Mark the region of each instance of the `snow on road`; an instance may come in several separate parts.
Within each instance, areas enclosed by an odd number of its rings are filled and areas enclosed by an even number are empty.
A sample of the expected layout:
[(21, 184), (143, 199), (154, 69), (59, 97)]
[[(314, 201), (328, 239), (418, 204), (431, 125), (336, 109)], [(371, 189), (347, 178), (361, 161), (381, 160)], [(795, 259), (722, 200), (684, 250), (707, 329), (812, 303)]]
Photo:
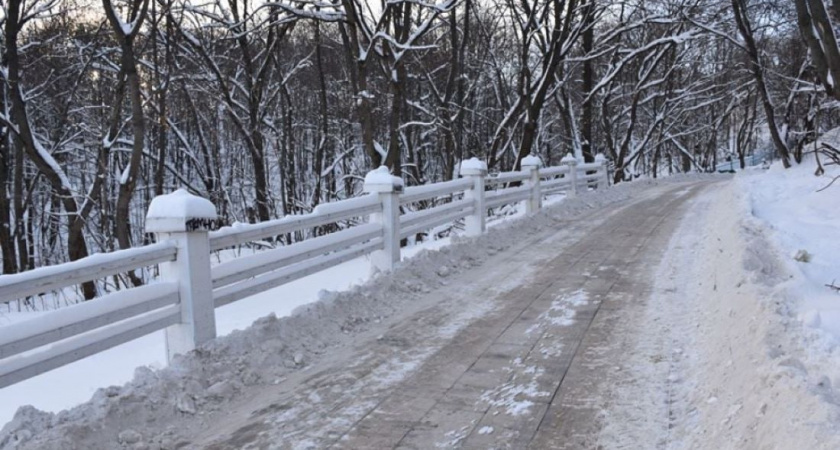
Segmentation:
[[(491, 228), (488, 234), (475, 240), (456, 239), (455, 243), (436, 252), (420, 251), (404, 269), (342, 292), (318, 292), (322, 289), (343, 289), (347, 287), (327, 284), (303, 286), (290, 284), (285, 295), (261, 296), (269, 308), (286, 308), (298, 300), (317, 294), (321, 301), (300, 308), (290, 317), (280, 318), (275, 314), (259, 320), (245, 331), (230, 330), (242, 327), (251, 318), (234, 314), (223, 316), (224, 309), (217, 311), (220, 321), (234, 321), (236, 325), (219, 327), (231, 331), (202, 350), (178, 361), (171, 367), (158, 370), (141, 367), (135, 371), (133, 381), (121, 387), (115, 386), (96, 390), (91, 401), (73, 409), (55, 414), (28, 407), (20, 409), (15, 418), (0, 433), (0, 448), (14, 448), (16, 442), (36, 436), (53, 440), (54, 448), (72, 448), (72, 442), (88, 442), (80, 448), (109, 448), (128, 422), (148, 423), (147, 427), (163, 430), (177, 419), (203, 423), (202, 415), (218, 412), (224, 402), (240, 394), (249, 386), (281, 382), (291, 373), (310, 366), (313, 360), (353, 335), (403, 310), (414, 300), (427, 294), (431, 289), (446, 285), (459, 273), (514, 245), (526, 245), (522, 237), (599, 207), (619, 203), (648, 188), (648, 182), (635, 184), (585, 195), (549, 208), (539, 215), (511, 225), (503, 223)], [(38, 388), (21, 382), (22, 390), (9, 397), (19, 404), (28, 396), (38, 398)], [(60, 369), (47, 375), (55, 386), (66, 386), (74, 382), (60, 379)], [(89, 395), (90, 384), (70, 388), (79, 400)], [(328, 278), (344, 282), (348, 277), (338, 275), (343, 267), (337, 267), (335, 272), (325, 273)], [(154, 435), (155, 445), (168, 440), (168, 431)], [(68, 425), (52, 429), (49, 437), (42, 430), (63, 423)], [(518, 281), (507, 278), (497, 289)], [(131, 353), (121, 353), (118, 357), (133, 358)], [(102, 370), (113, 370), (103, 362)], [(84, 378), (84, 373), (77, 373), (78, 380)]]
[[(807, 164), (788, 171), (746, 172), (720, 189), (711, 190), (697, 200), (673, 238), (658, 271), (655, 291), (638, 322), (627, 359), (616, 363), (627, 367), (608, 396), (615, 399), (604, 412), (606, 425), (598, 438), (604, 448), (658, 448), (681, 449), (709, 448), (840, 449), (836, 387), (840, 378), (834, 322), (817, 334), (812, 311), (831, 317), (840, 302), (840, 296), (818, 286), (832, 270), (840, 271), (835, 233), (840, 227), (835, 193), (822, 196), (814, 192), (826, 182), (813, 177), (813, 167)], [(822, 256), (807, 264), (794, 261), (794, 253), (801, 248)]]
[[(31, 405), (43, 411), (58, 412), (78, 405), (90, 399), (98, 389), (129, 382), (134, 376), (136, 367), (148, 367), (156, 370), (167, 367), (164, 332), (159, 331), (64, 366), (0, 390), (0, 425), (10, 421), (20, 406)], [(316, 301), (329, 292), (345, 291), (368, 280), (371, 274), (369, 256), (363, 256), (222, 307), (216, 310), (217, 334), (222, 336), (247, 328), (257, 319), (272, 314), (278, 317), (288, 317), (296, 308)], [(415, 244), (402, 250), (403, 260), (407, 260), (421, 252), (440, 249), (450, 243), (450, 237)], [(37, 320), (43, 311), (10, 312), (0, 311), (0, 328), (13, 323)], [(522, 209), (507, 205), (498, 213), (503, 214), (487, 225), (492, 228), (503, 224), (508, 220), (520, 218), (525, 214)], [(563, 195), (554, 195), (545, 203), (549, 205), (564, 199)], [(224, 260), (237, 257), (236, 251), (222, 252)]]
[[(661, 259), (659, 255), (644, 255), (655, 280), (646, 298), (626, 298), (634, 304), (626, 310), (607, 310), (596, 331), (599, 341), (587, 344), (596, 364), (578, 360), (578, 377), (594, 369), (600, 376), (578, 400), (597, 407), (595, 435), (584, 441), (608, 448), (840, 448), (838, 394), (840, 368), (834, 315), (840, 297), (823, 286), (840, 266), (836, 242), (830, 242), (838, 227), (835, 203), (815, 194), (807, 166), (782, 173), (746, 172), (706, 189), (691, 205)], [(347, 428), (378, 406), (373, 399), (404, 381), (433, 355), (435, 348), (471, 324), (484, 322), (494, 307), (485, 299), (521, 285), (538, 271), (538, 261), (523, 260), (524, 251), (548, 239), (558, 243), (578, 241), (587, 233), (583, 227), (564, 228), (572, 218), (586, 216), (597, 222), (594, 214), (620, 202), (631, 203), (656, 191), (645, 181), (569, 200), (512, 225), (500, 225), (475, 241), (459, 239), (435, 252), (422, 252), (402, 268), (342, 293), (321, 294), (321, 301), (300, 308), (289, 318), (266, 317), (243, 331), (234, 331), (164, 370), (139, 369), (132, 383), (98, 391), (91, 402), (56, 415), (25, 407), (0, 433), (0, 449), (48, 449), (173, 448), (188, 436), (205, 436), (208, 448), (244, 445), (264, 433), (305, 449), (327, 441), (345, 442)], [(528, 418), (552, 395), (545, 388), (545, 368), (513, 357), (507, 369), (518, 375), (479, 394), (482, 402), (511, 417)], [(543, 313), (522, 330), (523, 336), (544, 336), (575, 326), (577, 309), (591, 312), (594, 300), (586, 290), (570, 289), (549, 300)], [(467, 425), (444, 432), (433, 443), (455, 448), (474, 438), (499, 439), (511, 432), (466, 412), (458, 419)], [(595, 280), (617, 269), (596, 264), (581, 275)], [(693, 197), (691, 187), (669, 189), (670, 198)], [(254, 409), (273, 388), (277, 399), (260, 412)], [(539, 347), (549, 361), (570, 349)], [(814, 256), (806, 263), (792, 260), (799, 248)], [(216, 446), (213, 436), (229, 436)], [(253, 414), (273, 420), (252, 421)], [(285, 387), (307, 385), (300, 392)], [(417, 408), (428, 399), (415, 398)]]
[[(158, 369), (166, 367), (166, 357), (164, 331), (156, 332), (8, 387), (0, 389), (0, 423), (7, 423), (21, 405), (32, 405), (42, 410), (56, 412), (75, 406), (89, 400), (98, 389), (128, 382), (133, 378), (137, 367), (143, 366)], [(346, 290), (366, 280), (370, 272), (368, 259), (364, 257), (356, 259), (223, 307), (216, 310), (217, 332), (222, 336), (247, 328), (258, 318), (271, 314), (281, 317), (288, 316), (297, 307), (317, 300), (322, 292)], [(36, 320), (42, 312), (28, 312), (17, 314), (0, 314), (0, 327), (17, 321)]]

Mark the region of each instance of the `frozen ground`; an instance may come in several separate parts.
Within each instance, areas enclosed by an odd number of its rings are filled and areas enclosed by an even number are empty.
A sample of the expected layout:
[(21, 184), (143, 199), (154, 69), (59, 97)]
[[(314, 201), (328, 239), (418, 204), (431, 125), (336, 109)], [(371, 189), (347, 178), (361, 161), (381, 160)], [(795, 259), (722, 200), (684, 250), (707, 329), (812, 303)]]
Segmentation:
[[(436, 252), (422, 252), (396, 271), (341, 293), (328, 294), (285, 318), (266, 317), (244, 331), (235, 331), (164, 370), (139, 369), (131, 384), (99, 390), (91, 402), (56, 415), (24, 407), (0, 433), (0, 449), (322, 448), (458, 447), (537, 448), (840, 448), (837, 384), (840, 378), (832, 303), (840, 297), (824, 286), (837, 268), (835, 200), (816, 195), (808, 166), (782, 173), (758, 171), (713, 183), (682, 180), (636, 183), (566, 201), (533, 217), (499, 226), (478, 240), (458, 240)], [(807, 264), (792, 259), (801, 248), (812, 254)]]
[[(343, 293), (323, 295), (320, 302), (304, 307), (288, 318), (266, 317), (245, 331), (235, 331), (164, 370), (138, 369), (134, 381), (125, 386), (99, 390), (90, 403), (56, 415), (24, 407), (0, 435), (0, 447), (16, 448), (18, 441), (30, 448), (113, 448), (118, 441), (131, 447), (165, 448), (208, 427), (218, 429), (217, 418), (233, 414), (234, 404), (260, 398), (265, 390), (286, 388), (297, 379), (311, 376), (318, 364), (338, 364), (349, 373), (328, 378), (341, 381), (352, 378), (353, 369), (372, 372), (380, 391), (400, 382), (426, 360), (436, 354), (433, 346), (411, 351), (391, 346), (392, 353), (355, 355), (346, 349), (372, 332), (376, 339), (395, 320), (413, 320), (413, 313), (441, 301), (441, 296), (455, 295), (451, 309), (429, 320), (438, 327), (397, 334), (386, 342), (443, 343), (480, 318), (492, 305), (491, 296), (522, 285), (523, 278), (536, 269), (528, 258), (517, 264), (515, 256), (527, 250), (554, 255), (558, 250), (541, 242), (549, 236), (556, 240), (580, 239), (598, 220), (615, 215), (613, 206), (644, 198), (655, 204), (655, 193), (650, 182), (639, 182), (565, 201), (530, 219), (497, 227), (478, 240), (457, 241), (437, 252), (423, 252), (394, 274), (383, 276)], [(572, 296), (568, 302), (556, 299), (549, 303), (550, 326), (562, 326), (569, 318), (562, 310), (564, 304), (570, 307), (585, 304)], [(316, 417), (330, 418), (333, 426), (341, 426), (365, 409), (364, 403), (333, 414), (314, 413)], [(512, 391), (499, 391), (503, 397)], [(316, 403), (316, 398), (301, 401)], [(288, 413), (301, 416), (301, 411)], [(344, 392), (345, 387), (333, 386)]]
[[(132, 380), (137, 367), (144, 366), (154, 369), (160, 369), (166, 366), (164, 333), (160, 331), (124, 344), (6, 388), (0, 389), (0, 425), (10, 421), (20, 406), (31, 405), (46, 412), (58, 412), (75, 406), (89, 400), (98, 389), (114, 385), (120, 385)], [(221, 337), (246, 328), (258, 319), (273, 313), (276, 317), (287, 317), (296, 308), (315, 301), (327, 292), (343, 291), (367, 281), (371, 274), (369, 258), (365, 256), (342, 264), (228, 305), (216, 310), (217, 331)], [(403, 259), (407, 260), (420, 252), (438, 249), (450, 243), (450, 237), (415, 244), (402, 250)], [(10, 312), (6, 310), (0, 310), (0, 328), (11, 323), (37, 320), (43, 311)], [(487, 226), (492, 227), (502, 225), (505, 221), (521, 217), (524, 210), (513, 205), (507, 205), (498, 210)], [(554, 195), (546, 200), (546, 205), (551, 205), (563, 200), (563, 195)], [(232, 250), (219, 255), (223, 260), (236, 257)], [(440, 230), (448, 227), (441, 225)]]
[[(653, 293), (636, 320), (641, 332), (628, 334), (632, 338), (614, 385), (601, 394), (614, 400), (604, 412), (606, 426), (599, 432), (599, 441), (605, 448), (734, 449), (831, 449), (840, 448), (837, 395), (833, 387), (839, 373), (822, 357), (815, 357), (808, 330), (798, 318), (797, 308), (800, 298), (790, 290), (792, 273), (787, 252), (780, 252), (767, 225), (751, 215), (750, 197), (757, 192), (744, 189), (744, 177), (700, 196), (672, 239), (657, 274)], [(758, 173), (749, 177), (764, 177), (772, 184), (771, 174)], [(764, 183), (764, 179), (750, 179), (746, 183)]]
[[(627, 201), (630, 195), (647, 189), (650, 183), (636, 183), (601, 193), (595, 193), (548, 208), (541, 216), (516, 223), (515, 230), (504, 223), (477, 241), (457, 242), (436, 252), (422, 252), (410, 263), (395, 273), (340, 294), (323, 294), (320, 302), (299, 311), (293, 317), (278, 319), (270, 317), (261, 320), (245, 332), (235, 331), (170, 368), (158, 371), (141, 368), (130, 385), (99, 390), (87, 405), (56, 415), (38, 412), (33, 407), (21, 410), (14, 421), (6, 427), (0, 443), (9, 447), (13, 441), (32, 435), (47, 438), (42, 428), (66, 422), (55, 430), (53, 437), (68, 433), (79, 442), (96, 442), (108, 449), (114, 440), (99, 441), (103, 416), (120, 420), (116, 410), (133, 409), (124, 413), (128, 416), (142, 417), (141, 423), (150, 420), (160, 427), (180, 416), (199, 417), (219, 408), (225, 398), (241, 390), (244, 386), (270, 384), (309, 365), (312, 360), (342, 342), (345, 334), (353, 334), (399, 312), (432, 289), (439, 289), (466, 268), (478, 265), (491, 256), (520, 243), (529, 230), (540, 230), (595, 208)], [(122, 425), (115, 425), (109, 430), (118, 434)], [(52, 381), (61, 386), (61, 378)]]
[[(840, 338), (840, 292), (830, 289), (825, 285), (840, 285), (840, 200), (840, 181), (826, 188), (834, 177), (840, 176), (840, 166), (825, 166), (826, 172), (822, 177), (813, 176), (818, 166), (810, 154), (804, 163), (786, 171), (778, 163), (765, 173), (755, 172), (741, 174), (737, 178), (739, 189), (746, 193), (746, 200), (758, 226), (764, 229), (778, 252), (791, 279), (779, 287), (798, 299), (791, 304), (800, 319), (811, 329), (818, 331), (832, 344)], [(833, 139), (836, 146), (839, 139)]]

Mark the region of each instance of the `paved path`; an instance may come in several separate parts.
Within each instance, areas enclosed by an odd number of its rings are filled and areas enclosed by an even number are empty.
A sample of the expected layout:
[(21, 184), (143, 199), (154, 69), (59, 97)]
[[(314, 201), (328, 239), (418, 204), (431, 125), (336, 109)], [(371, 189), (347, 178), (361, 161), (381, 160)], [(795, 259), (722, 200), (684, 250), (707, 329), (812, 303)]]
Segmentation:
[(546, 230), (465, 275), (456, 288), (435, 290), (416, 309), (395, 317), (327, 362), (292, 376), (270, 391), (243, 402), (221, 422), (191, 442), (189, 448), (227, 449), (232, 448), (407, 448), (594, 448), (603, 409), (609, 402), (610, 375), (621, 370), (621, 358), (628, 345), (626, 333), (650, 292), (652, 274), (690, 198), (709, 183), (697, 182), (659, 186), (620, 209), (597, 211), (565, 225), (563, 230)]

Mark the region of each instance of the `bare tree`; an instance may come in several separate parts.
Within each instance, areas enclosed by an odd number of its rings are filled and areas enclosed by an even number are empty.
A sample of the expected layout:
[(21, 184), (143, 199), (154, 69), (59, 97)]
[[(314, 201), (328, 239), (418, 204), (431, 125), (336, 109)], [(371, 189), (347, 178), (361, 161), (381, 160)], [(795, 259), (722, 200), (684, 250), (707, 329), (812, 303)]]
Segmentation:
[[(32, 129), (27, 110), (27, 101), (21, 85), (22, 70), (18, 44), (18, 39), (25, 25), (42, 13), (56, 6), (57, 0), (50, 0), (43, 2), (31, 2), (24, 6), (23, 0), (10, 0), (5, 11), (6, 15), (4, 26), (4, 49), (2, 63), (6, 70), (1, 75), (7, 85), (10, 102), (8, 113), (0, 118), (15, 136), (14, 143), (24, 149), (30, 159), (48, 181), (65, 211), (69, 223), (67, 233), (67, 252), (70, 260), (75, 260), (88, 256), (88, 249), (83, 232), (85, 218), (90, 209), (87, 205), (80, 206), (77, 202), (68, 176)], [(92, 282), (82, 284), (85, 299), (94, 298), (97, 292)]]
[(750, 59), (752, 73), (755, 79), (758, 91), (761, 97), (766, 120), (772, 140), (785, 168), (790, 168), (790, 151), (786, 143), (782, 138), (777, 122), (773, 104), (768, 88), (764, 71), (764, 67), (754, 35), (751, 21), (748, 12), (748, 0), (731, 0), (735, 19), (740, 34), (744, 41), (743, 47)]
[[(117, 239), (121, 248), (126, 249), (132, 247), (130, 227), (130, 205), (135, 190), (142, 157), (145, 150), (145, 123), (142, 97), (135, 53), (135, 40), (139, 33), (147, 16), (149, 0), (129, 0), (127, 21), (122, 21), (111, 0), (102, 0), (105, 12), (121, 50), (119, 83), (127, 87), (131, 104), (132, 142), (132, 150), (128, 164), (122, 173), (116, 207), (115, 225)], [(115, 111), (120, 109), (126, 88), (121, 86), (118, 90), (119, 94), (114, 107)], [(135, 286), (142, 284), (141, 280), (133, 272), (129, 272), (129, 276)], [(108, 147), (116, 136), (109, 132), (110, 137), (106, 138), (104, 147)], [(114, 117), (119, 117), (117, 112)]]

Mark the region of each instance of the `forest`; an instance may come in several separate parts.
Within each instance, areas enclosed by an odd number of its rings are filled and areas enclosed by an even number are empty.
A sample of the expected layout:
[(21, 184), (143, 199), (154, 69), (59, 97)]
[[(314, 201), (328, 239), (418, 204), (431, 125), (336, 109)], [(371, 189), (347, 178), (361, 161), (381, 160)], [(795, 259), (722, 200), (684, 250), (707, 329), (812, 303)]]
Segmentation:
[[(523, 157), (534, 153), (550, 166), (569, 153), (589, 162), (599, 153), (608, 159), (614, 183), (689, 171), (706, 172), (728, 158), (738, 164), (757, 151), (773, 155), (788, 166), (819, 150), (829, 162), (837, 150), (809, 146), (819, 133), (840, 124), (836, 114), (840, 60), (832, 24), (839, 7), (818, 0), (292, 0), (3, 0), (0, 129), (0, 246), (4, 275), (150, 242), (142, 230), (145, 211), (152, 198), (181, 187), (213, 201), (224, 223), (252, 223), (310, 211), (321, 203), (361, 195), (364, 173), (383, 164), (410, 186), (453, 179), (460, 161), (474, 156), (486, 161), (491, 171), (515, 170)], [(130, 273), (124, 283), (142, 284), (139, 276)], [(84, 296), (92, 299), (96, 287), (86, 283)]]

